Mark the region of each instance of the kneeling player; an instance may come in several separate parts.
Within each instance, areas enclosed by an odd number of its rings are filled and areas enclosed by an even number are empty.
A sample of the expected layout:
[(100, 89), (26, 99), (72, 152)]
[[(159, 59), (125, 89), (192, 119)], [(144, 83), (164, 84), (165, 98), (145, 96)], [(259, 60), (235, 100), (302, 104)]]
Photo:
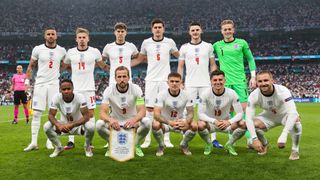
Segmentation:
[[(182, 83), (182, 79), (180, 73), (170, 73), (168, 76), (168, 83), (169, 89), (166, 89), (160, 92), (157, 97), (154, 109), (154, 119), (152, 127), (153, 127), (153, 134), (159, 145), (156, 156), (162, 156), (164, 153), (164, 144), (163, 133), (171, 131), (185, 134), (180, 144), (180, 148), (185, 155), (192, 155), (188, 148), (188, 143), (192, 140), (196, 133), (197, 129), (196, 123), (193, 123), (193, 107), (192, 100), (189, 99), (185, 92), (180, 89)], [(183, 119), (183, 112), (186, 107), (187, 113), (186, 119)]]
[[(302, 127), (298, 113), (290, 91), (286, 87), (277, 84), (273, 84), (273, 78), (271, 72), (267, 71), (262, 71), (257, 74), (257, 81), (258, 89), (254, 90), (250, 95), (248, 105), (246, 112), (247, 121), (246, 122), (247, 128), (251, 135), (253, 141), (252, 142), (253, 147), (261, 154), (266, 154), (268, 146), (268, 141), (264, 136), (264, 132), (272, 128), (280, 125), (284, 125), (283, 131), (278, 139), (278, 148), (284, 148), (287, 140), (287, 136), (290, 131), (292, 138), (292, 151), (289, 160), (299, 160), (299, 145), (302, 132)], [(257, 116), (255, 116), (256, 106), (260, 106), (264, 111)]]
[[(60, 86), (60, 93), (55, 95), (51, 102), (48, 119), (50, 120), (44, 125), (44, 130), (46, 134), (55, 147), (54, 152), (50, 156), (51, 158), (58, 156), (64, 149), (59, 139), (58, 140), (58, 135), (85, 135), (85, 154), (88, 158), (93, 156), (92, 150), (90, 145), (92, 141), (94, 133), (94, 121), (89, 120), (89, 114), (86, 101), (83, 95), (77, 93), (73, 93), (73, 84), (71, 80), (66, 79), (61, 81)], [(61, 114), (61, 120), (59, 121), (55, 118), (58, 108)]]
[[(141, 157), (145, 155), (144, 154), (139, 143), (142, 139), (146, 136), (150, 129), (150, 120), (147, 118), (145, 118), (145, 112), (144, 101), (142, 97), (142, 92), (141, 88), (137, 85), (129, 82), (129, 70), (123, 66), (119, 66), (115, 71), (116, 84), (108, 87), (104, 92), (103, 99), (100, 111), (100, 120), (97, 121), (96, 126), (98, 132), (101, 137), (108, 142), (110, 133), (109, 129), (112, 128), (115, 130), (120, 130), (120, 126), (126, 129), (133, 128), (137, 128), (137, 132), (136, 147), (135, 149), (136, 155)], [(109, 116), (109, 106), (111, 107), (112, 111)], [(107, 150), (105, 156), (109, 156), (109, 150)]]
[[(206, 144), (205, 146), (204, 155), (208, 155), (212, 152), (212, 147), (211, 142), (209, 137), (209, 133), (218, 131), (232, 134), (227, 143), (225, 147), (228, 152), (233, 155), (237, 155), (237, 152), (234, 150), (233, 145), (236, 140), (242, 137), (245, 130), (239, 128), (239, 123), (243, 116), (243, 112), (239, 98), (235, 91), (229, 88), (224, 87), (225, 82), (225, 78), (224, 71), (216, 70), (211, 73), (210, 77), (211, 83), (212, 88), (204, 92), (200, 95), (199, 114), (198, 129), (200, 137), (204, 140)], [(232, 106), (236, 114), (233, 118), (230, 119), (230, 110)]]

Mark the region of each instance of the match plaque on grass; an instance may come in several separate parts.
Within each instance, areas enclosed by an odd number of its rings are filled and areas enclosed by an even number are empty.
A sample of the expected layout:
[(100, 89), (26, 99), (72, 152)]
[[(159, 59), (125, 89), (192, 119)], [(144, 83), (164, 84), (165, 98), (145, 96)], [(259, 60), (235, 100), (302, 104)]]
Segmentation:
[(134, 146), (135, 148), (135, 130), (134, 128), (130, 129), (123, 129), (122, 127), (120, 131), (117, 131), (111, 128), (109, 141), (110, 143), (109, 154), (112, 159), (122, 162), (127, 161), (133, 158), (134, 158), (135, 151)]

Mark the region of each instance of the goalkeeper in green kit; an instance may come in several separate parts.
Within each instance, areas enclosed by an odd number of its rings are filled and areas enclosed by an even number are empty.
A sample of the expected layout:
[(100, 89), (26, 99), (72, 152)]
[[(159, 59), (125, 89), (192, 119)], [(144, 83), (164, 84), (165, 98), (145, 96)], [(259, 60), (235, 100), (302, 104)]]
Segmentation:
[[(248, 88), (245, 71), (244, 64), (244, 58), (248, 61), (251, 77), (249, 83), (249, 88), (256, 88), (256, 82), (255, 78), (256, 72), (256, 65), (251, 51), (247, 42), (243, 39), (236, 38), (234, 37), (235, 29), (235, 23), (231, 20), (223, 20), (220, 25), (221, 27), (221, 32), (223, 36), (223, 40), (218, 41), (213, 44), (213, 48), (216, 55), (218, 59), (220, 65), (220, 69), (225, 73), (226, 81), (225, 86), (230, 88), (234, 90), (238, 94), (244, 113), (247, 105), (248, 93)], [(248, 140), (250, 137), (250, 135), (247, 131), (246, 136)]]

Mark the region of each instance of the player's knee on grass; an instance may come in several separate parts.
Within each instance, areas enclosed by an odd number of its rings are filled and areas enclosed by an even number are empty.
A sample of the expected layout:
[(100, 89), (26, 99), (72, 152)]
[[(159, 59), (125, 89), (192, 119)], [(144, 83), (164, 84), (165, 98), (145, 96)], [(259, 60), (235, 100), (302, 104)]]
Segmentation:
[(98, 120), (96, 123), (96, 125), (95, 125), (98, 132), (105, 128), (107, 128), (107, 127), (106, 123), (102, 120)]

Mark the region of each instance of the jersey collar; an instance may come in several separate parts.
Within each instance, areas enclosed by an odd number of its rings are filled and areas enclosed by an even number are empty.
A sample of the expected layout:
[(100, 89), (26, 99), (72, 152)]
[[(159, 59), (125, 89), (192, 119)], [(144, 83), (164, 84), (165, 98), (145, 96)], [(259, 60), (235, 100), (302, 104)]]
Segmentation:
[(77, 46), (77, 50), (81, 52), (87, 51), (89, 47), (89, 45), (86, 49), (82, 50), (80, 50)]
[(179, 93), (176, 95), (171, 94), (170, 90), (168, 89), (169, 94), (173, 97), (178, 97), (180, 95), (180, 91), (179, 89)]
[(260, 91), (262, 95), (266, 97), (270, 97), (274, 94), (275, 90), (275, 88), (273, 84), (272, 87), (273, 85), (273, 90), (271, 94), (269, 95), (267, 95), (263, 94), (261, 90)]
[(198, 45), (202, 43), (202, 39), (199, 43), (193, 43), (190, 41), (189, 43), (192, 45)]
[(233, 38), (235, 39), (229, 42), (227, 42), (224, 40), (223, 39), (224, 43), (231, 43), (235, 41), (236, 39), (237, 38)]
[(163, 38), (159, 40), (155, 40), (152, 36), (152, 40), (156, 42), (160, 42), (163, 41), (164, 37), (163, 35)]
[(51, 47), (47, 46), (44, 42), (45, 47), (49, 48), (50, 49), (55, 49), (57, 47), (57, 43), (54, 47)]
[(123, 94), (127, 92), (129, 88), (129, 84), (130, 86), (129, 82), (127, 88), (125, 91), (120, 91), (117, 84), (116, 83), (116, 88), (118, 92)]
[(225, 93), (226, 89), (225, 87), (223, 91), (221, 94), (216, 94), (213, 90), (212, 88), (211, 88), (214, 95), (217, 96), (221, 96)]

